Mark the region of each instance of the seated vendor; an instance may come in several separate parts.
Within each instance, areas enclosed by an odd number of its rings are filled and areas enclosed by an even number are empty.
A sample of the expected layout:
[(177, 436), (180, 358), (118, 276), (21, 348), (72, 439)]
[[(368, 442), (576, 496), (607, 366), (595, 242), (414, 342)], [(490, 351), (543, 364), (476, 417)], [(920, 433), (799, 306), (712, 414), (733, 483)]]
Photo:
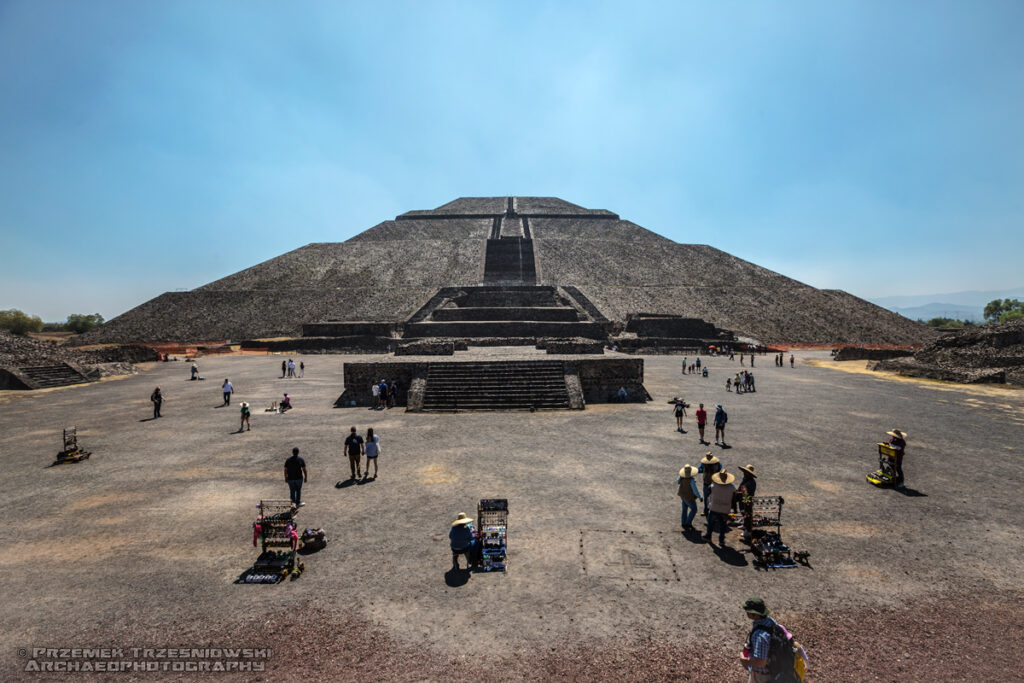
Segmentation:
[(473, 524), (473, 519), (467, 517), (465, 513), (459, 512), (456, 520), (452, 522), (449, 534), (453, 563), (453, 569), (459, 569), (458, 556), (461, 554), (465, 554), (467, 558), (467, 570), (472, 562), (472, 552), (475, 542), (475, 534)]
[(283, 399), (280, 404), (280, 412), (282, 413), (293, 408), (292, 407), (291, 401), (289, 396), (286, 392)]

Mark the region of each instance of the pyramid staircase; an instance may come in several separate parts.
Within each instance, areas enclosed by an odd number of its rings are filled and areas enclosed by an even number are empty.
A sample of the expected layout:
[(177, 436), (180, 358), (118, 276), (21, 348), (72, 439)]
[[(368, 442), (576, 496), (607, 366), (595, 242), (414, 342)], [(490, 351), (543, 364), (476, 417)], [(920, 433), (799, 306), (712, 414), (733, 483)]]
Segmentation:
[(428, 369), (422, 410), (428, 412), (449, 412), (479, 410), (549, 410), (570, 408), (570, 401), (566, 385), (563, 363), (559, 361), (486, 361), (482, 362), (449, 362), (431, 363)]
[(61, 364), (21, 367), (17, 369), (23, 377), (31, 382), (34, 388), (46, 388), (86, 383), (91, 381), (80, 372), (66, 363)]

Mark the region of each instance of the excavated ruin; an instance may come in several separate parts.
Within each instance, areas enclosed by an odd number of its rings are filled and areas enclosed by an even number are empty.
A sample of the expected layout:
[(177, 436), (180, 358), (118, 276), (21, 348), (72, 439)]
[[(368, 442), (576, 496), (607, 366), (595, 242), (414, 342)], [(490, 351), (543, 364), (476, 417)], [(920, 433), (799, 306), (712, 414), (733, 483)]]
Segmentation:
[[(715, 329), (714, 338), (744, 337), (768, 343), (912, 344), (934, 337), (928, 328), (839, 290), (819, 290), (706, 245), (677, 243), (603, 210), (591, 210), (554, 198), (528, 197), (461, 198), (433, 210), (407, 212), (342, 242), (310, 244), (188, 292), (167, 292), (119, 316), (83, 336), (81, 343), (116, 342), (190, 342), (302, 336), (304, 326), (329, 323), (346, 324), (345, 336), (375, 339), (441, 337), (468, 339), (514, 337), (530, 342), (541, 337), (608, 338), (623, 331), (638, 314), (686, 319), (692, 322), (661, 325), (667, 329)], [(503, 300), (500, 291), (519, 288)], [(304, 336), (330, 338), (307, 330)]]

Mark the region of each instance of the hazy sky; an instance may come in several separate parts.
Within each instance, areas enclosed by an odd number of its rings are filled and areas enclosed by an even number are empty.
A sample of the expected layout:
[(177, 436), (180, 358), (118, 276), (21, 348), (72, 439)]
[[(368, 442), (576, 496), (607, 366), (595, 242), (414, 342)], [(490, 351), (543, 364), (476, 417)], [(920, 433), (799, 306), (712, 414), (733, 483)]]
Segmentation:
[(553, 195), (590, 208), (604, 208), (680, 242), (706, 243), (818, 287), (841, 288), (864, 297), (1021, 286), (1024, 248), (1024, 2), (527, 2), (345, 2), (0, 0), (0, 308), (16, 307), (54, 321), (74, 312), (100, 312), (108, 318), (167, 290), (192, 288), (311, 242), (340, 241), (407, 210), (434, 207), (462, 195)]

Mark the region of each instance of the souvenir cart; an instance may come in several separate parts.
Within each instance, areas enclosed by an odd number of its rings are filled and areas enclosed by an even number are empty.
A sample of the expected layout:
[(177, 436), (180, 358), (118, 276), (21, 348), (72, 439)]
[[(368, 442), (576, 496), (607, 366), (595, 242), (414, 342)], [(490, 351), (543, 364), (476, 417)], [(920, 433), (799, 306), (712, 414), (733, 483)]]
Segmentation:
[(780, 496), (755, 496), (744, 499), (744, 527), (751, 535), (751, 550), (755, 558), (754, 563), (764, 568), (788, 568), (797, 566), (790, 548), (781, 538), (781, 513), (785, 500)]
[(82, 450), (79, 446), (77, 440), (77, 427), (73, 425), (70, 429), (66, 428), (63, 431), (63, 450), (57, 454), (55, 464), (59, 464), (77, 462), (88, 458), (92, 452)]
[(479, 503), (477, 512), (480, 556), (481, 565), (484, 571), (506, 571), (507, 539), (507, 526), (508, 508), (507, 499), (482, 499)]
[(295, 523), (296, 506), (289, 500), (262, 500), (259, 505), (259, 515), (253, 525), (254, 532), (253, 545), (261, 548), (261, 552), (245, 582), (254, 583), (273, 583), (282, 579), (291, 572), (300, 573), (304, 567), (304, 562), (296, 566), (296, 551), (298, 539)]
[(878, 443), (879, 465), (878, 469), (866, 475), (866, 480), (877, 486), (890, 486), (894, 484), (895, 480), (895, 462), (897, 450), (889, 444), (885, 443)]

